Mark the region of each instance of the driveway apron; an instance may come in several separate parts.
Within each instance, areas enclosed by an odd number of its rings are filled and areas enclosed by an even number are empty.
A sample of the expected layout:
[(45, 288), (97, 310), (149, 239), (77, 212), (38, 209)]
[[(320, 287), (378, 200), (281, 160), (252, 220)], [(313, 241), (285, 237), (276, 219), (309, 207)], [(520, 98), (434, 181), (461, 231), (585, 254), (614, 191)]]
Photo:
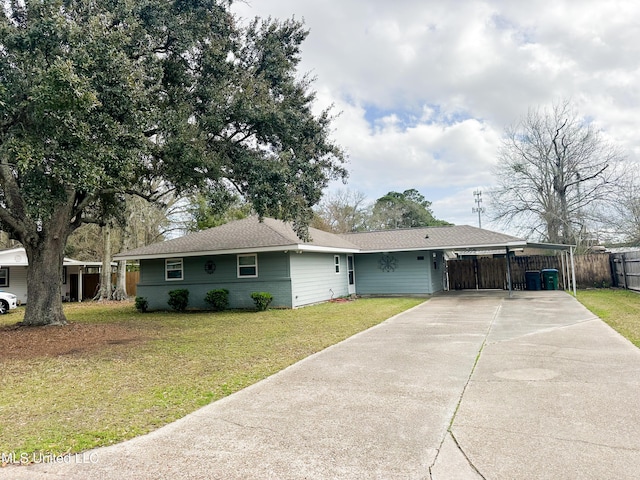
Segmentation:
[(457, 413), (450, 435), (471, 463), (486, 479), (640, 479), (640, 350), (592, 314), (571, 297), (561, 292), (546, 292), (544, 296), (521, 294), (504, 302), (498, 321), (493, 326)]
[(452, 292), (438, 297), (304, 360), (263, 381), (201, 409), (180, 420), (139, 438), (56, 462), (0, 468), (0, 479), (358, 479), (369, 478), (392, 479), (608, 479), (638, 478), (640, 471), (640, 351), (604, 324), (565, 292), (516, 292), (511, 299), (503, 292)]

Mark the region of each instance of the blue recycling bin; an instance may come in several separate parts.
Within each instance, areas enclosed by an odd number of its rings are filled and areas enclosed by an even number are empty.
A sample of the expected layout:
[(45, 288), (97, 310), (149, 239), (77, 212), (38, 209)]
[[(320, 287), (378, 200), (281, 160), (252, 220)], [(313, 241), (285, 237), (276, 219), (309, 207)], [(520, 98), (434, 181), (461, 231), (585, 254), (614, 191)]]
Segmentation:
[(540, 271), (525, 271), (525, 284), (527, 290), (541, 290), (541, 275)]

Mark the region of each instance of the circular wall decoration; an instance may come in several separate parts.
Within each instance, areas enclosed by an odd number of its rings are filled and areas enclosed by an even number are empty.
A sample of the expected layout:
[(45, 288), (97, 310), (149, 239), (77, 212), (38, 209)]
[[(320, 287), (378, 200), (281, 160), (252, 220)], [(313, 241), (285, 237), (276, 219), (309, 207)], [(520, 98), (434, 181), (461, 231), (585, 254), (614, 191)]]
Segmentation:
[(397, 264), (396, 260), (393, 256), (389, 255), (382, 255), (379, 262), (379, 268), (384, 272), (391, 272), (396, 270)]
[(206, 261), (204, 266), (205, 272), (209, 274), (213, 274), (215, 272), (216, 266), (214, 262), (210, 260)]

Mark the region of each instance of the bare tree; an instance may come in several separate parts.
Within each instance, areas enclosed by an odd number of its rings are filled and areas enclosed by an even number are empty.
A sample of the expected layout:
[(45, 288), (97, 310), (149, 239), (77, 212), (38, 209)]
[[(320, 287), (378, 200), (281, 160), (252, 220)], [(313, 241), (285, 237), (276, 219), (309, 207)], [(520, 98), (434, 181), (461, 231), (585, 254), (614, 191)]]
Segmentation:
[(621, 179), (620, 167), (623, 157), (617, 148), (604, 140), (595, 125), (574, 112), (569, 101), (564, 101), (554, 105), (551, 109), (533, 109), (515, 125), (507, 129), (499, 157), (499, 162), (495, 172), (498, 186), (490, 192), (492, 210), (496, 219), (504, 224), (515, 226), (526, 232), (526, 236), (534, 236), (552, 243), (568, 243), (579, 244), (589, 236), (589, 231), (597, 220), (593, 213), (599, 205), (614, 201)]
[(186, 227), (178, 222), (172, 222), (171, 217), (178, 217), (182, 214), (179, 199), (171, 192), (167, 192), (162, 198), (161, 203), (152, 203), (141, 197), (135, 196), (128, 197), (124, 221), (125, 227), (121, 232), (122, 236), (120, 248), (118, 251), (132, 249), (158, 242), (184, 233)]
[(602, 215), (604, 224), (613, 241), (618, 242), (624, 242), (631, 245), (640, 245), (640, 174), (629, 170), (629, 175), (619, 192), (613, 206), (605, 211)]
[(370, 216), (370, 207), (366, 202), (366, 196), (361, 192), (342, 189), (325, 196), (315, 211), (316, 215), (320, 218), (311, 224), (317, 228), (328, 230), (337, 233), (345, 233), (365, 230)]

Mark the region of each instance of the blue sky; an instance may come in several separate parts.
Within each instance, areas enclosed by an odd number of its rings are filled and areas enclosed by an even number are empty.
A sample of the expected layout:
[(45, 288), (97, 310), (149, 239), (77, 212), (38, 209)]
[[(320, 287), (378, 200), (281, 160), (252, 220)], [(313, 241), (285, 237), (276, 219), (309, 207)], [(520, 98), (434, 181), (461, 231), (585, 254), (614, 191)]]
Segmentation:
[[(333, 104), (340, 115), (334, 123), (334, 137), (348, 152), (350, 177), (347, 185), (332, 185), (331, 189), (344, 188), (365, 194), (371, 202), (388, 192), (415, 188), (431, 201), (436, 217), (458, 224), (477, 225), (473, 192), (480, 188), (484, 197), (495, 181), (492, 173), (504, 129), (526, 114), (529, 108), (548, 106), (559, 100), (570, 98), (576, 110), (596, 123), (608, 138), (626, 153), (630, 169), (639, 170), (640, 151), (640, 4), (634, 0), (560, 0), (500, 1), (384, 0), (251, 0), (235, 3), (233, 9), (241, 18), (265, 17), (302, 19), (311, 32), (302, 49), (301, 71), (311, 73), (317, 79), (313, 86), (318, 94), (318, 110)], [(483, 227), (500, 229), (490, 221), (490, 210), (483, 218)]]

